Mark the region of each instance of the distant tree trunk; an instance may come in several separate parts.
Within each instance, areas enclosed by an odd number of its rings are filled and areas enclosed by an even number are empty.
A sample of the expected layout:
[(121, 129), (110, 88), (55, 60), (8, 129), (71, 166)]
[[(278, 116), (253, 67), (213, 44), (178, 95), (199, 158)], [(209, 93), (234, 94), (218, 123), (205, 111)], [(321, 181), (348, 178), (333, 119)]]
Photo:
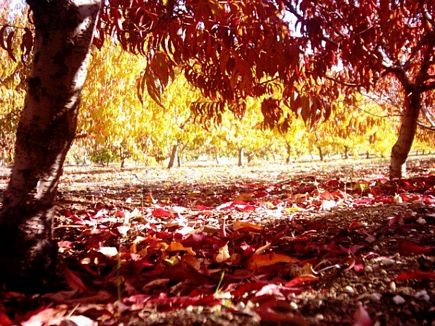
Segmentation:
[(368, 150), (366, 153), (366, 159), (369, 159), (370, 157), (370, 153)]
[(216, 165), (219, 165), (220, 163), (219, 155), (217, 150), (216, 149), (215, 155), (215, 159)]
[(290, 164), (291, 162), (291, 155), (292, 147), (290, 143), (286, 143), (287, 155), (286, 160), (286, 164)]
[(323, 151), (321, 147), (322, 146), (317, 146), (318, 151), (320, 160), (323, 161), (324, 161), (324, 156)]
[(238, 151), (238, 165), (239, 167), (243, 166), (244, 162), (244, 148), (240, 148)]
[(348, 146), (344, 146), (344, 159), (348, 159), (349, 157), (349, 153), (348, 155), (349, 149), (349, 147)]
[(174, 144), (176, 145), (173, 145), (168, 166), (167, 168), (169, 169), (173, 168), (176, 161), (177, 159), (178, 161), (178, 144)]
[(35, 29), (35, 41), (32, 74), (28, 80), (28, 89), (16, 136), (15, 153), (15, 160), (8, 186), (4, 194), (3, 205), (0, 215), (0, 282), (8, 288), (32, 291), (44, 288), (56, 266), (57, 246), (52, 237), (53, 203), (66, 154), (75, 136), (80, 93), (86, 78), (88, 55), (97, 16), (99, 11), (100, 1), (94, 0), (71, 0), (59, 1), (26, 0), (32, 10)]
[(181, 167), (181, 156), (179, 153), (177, 156), (177, 166), (180, 167)]
[(414, 139), (417, 127), (417, 121), (421, 106), (421, 93), (420, 93), (414, 89), (416, 87), (411, 87), (409, 91), (405, 95), (405, 109), (401, 121), (398, 138), (392, 149), (390, 165), (390, 178), (399, 178), (406, 177), (406, 161)]

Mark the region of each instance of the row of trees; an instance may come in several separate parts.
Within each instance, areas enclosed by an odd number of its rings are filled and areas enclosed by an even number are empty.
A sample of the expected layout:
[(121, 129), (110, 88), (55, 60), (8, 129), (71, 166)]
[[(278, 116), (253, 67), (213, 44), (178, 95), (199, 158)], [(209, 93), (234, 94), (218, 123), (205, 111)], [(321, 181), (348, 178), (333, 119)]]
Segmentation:
[[(78, 120), (78, 135), (67, 159), (70, 163), (81, 164), (88, 162), (102, 163), (119, 162), (122, 166), (127, 159), (151, 164), (165, 160), (170, 168), (182, 159), (190, 160), (202, 155), (218, 162), (220, 157), (238, 157), (240, 165), (254, 157), (287, 161), (294, 160), (311, 154), (322, 159), (328, 154), (340, 154), (346, 158), (350, 155), (358, 156), (366, 153), (382, 156), (387, 156), (396, 138), (399, 121), (392, 110), (387, 111), (374, 101), (376, 94), (368, 96), (356, 95), (356, 100), (347, 102), (344, 96), (334, 101), (331, 117), (326, 121), (311, 128), (296, 113), (291, 113), (290, 123), (286, 131), (264, 128), (260, 100), (251, 98), (246, 103), (247, 111), (241, 120), (228, 112), (223, 113), (220, 124), (195, 123), (195, 118), (190, 109), (191, 105), (203, 99), (201, 93), (189, 84), (183, 75), (178, 73), (176, 78), (161, 97), (162, 108), (146, 93), (141, 101), (133, 90), (137, 85), (137, 79), (146, 64), (142, 58), (124, 52), (116, 44), (106, 44), (102, 49), (93, 51), (87, 82), (83, 90), (81, 109)], [(22, 85), (26, 68), (22, 63), (18, 65), (6, 58), (7, 52), (1, 52), (4, 76), (14, 76), (5, 79), (0, 88), (2, 106), (1, 123), (3, 162), (11, 163), (19, 110), (24, 100), (25, 89)], [(430, 150), (435, 141), (433, 132), (421, 130), (414, 145), (415, 150)], [(283, 86), (275, 85), (274, 96), (279, 98)]]

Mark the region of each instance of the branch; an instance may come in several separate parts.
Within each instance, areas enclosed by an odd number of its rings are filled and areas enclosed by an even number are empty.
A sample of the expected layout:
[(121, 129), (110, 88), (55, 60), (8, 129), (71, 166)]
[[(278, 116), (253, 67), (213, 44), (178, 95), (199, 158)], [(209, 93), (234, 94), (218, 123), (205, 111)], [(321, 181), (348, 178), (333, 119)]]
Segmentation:
[(431, 125), (433, 127), (435, 127), (435, 118), (429, 110), (424, 106), (423, 106), (421, 110), (421, 111), (426, 119)]
[(267, 84), (274, 81), (279, 79), (279, 77), (276, 77), (269, 79), (262, 82), (258, 83), (259, 87), (261, 85)]
[(435, 132), (435, 126), (430, 126), (426, 125), (419, 121), (417, 121), (417, 125), (422, 128), (430, 131)]
[[(363, 92), (362, 95), (371, 101), (378, 105), (382, 107), (386, 105), (392, 107), (396, 112), (400, 112), (401, 111), (400, 106), (397, 102), (396, 104), (388, 95), (386, 98), (382, 98), (382, 96), (380, 96), (380, 98), (375, 96), (375, 94), (372, 96), (368, 93)], [(386, 116), (393, 117), (400, 117), (403, 115), (399, 113), (395, 114), (390, 114)]]
[(405, 70), (401, 67), (397, 66), (389, 66), (383, 65), (385, 72), (383, 75), (386, 75), (390, 73), (394, 75), (400, 82), (404, 88), (404, 89), (406, 93), (410, 93), (412, 91), (411, 86), (411, 82), (406, 74)]
[(362, 84), (358, 84), (346, 82), (335, 78), (331, 76), (325, 75), (324, 77), (329, 80), (333, 81), (342, 85), (350, 87), (364, 87), (364, 85)]

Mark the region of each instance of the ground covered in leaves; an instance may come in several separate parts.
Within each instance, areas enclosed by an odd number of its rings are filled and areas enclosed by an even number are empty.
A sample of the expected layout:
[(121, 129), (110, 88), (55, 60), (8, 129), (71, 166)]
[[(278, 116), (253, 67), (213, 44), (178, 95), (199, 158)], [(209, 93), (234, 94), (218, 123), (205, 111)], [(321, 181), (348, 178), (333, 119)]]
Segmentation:
[[(434, 319), (435, 189), (435, 159), (428, 158), (411, 161), (409, 179), (388, 181), (386, 163), (360, 162), (252, 166), (243, 168), (227, 167), (187, 167), (173, 170), (129, 168), (122, 171), (115, 168), (68, 167), (61, 183), (57, 218), (54, 233), (57, 240), (67, 287), (55, 293), (29, 295), (13, 292), (0, 293), (0, 325), (9, 325), (228, 325), (431, 325)], [(6, 181), (6, 173), (2, 172), (2, 187)]]

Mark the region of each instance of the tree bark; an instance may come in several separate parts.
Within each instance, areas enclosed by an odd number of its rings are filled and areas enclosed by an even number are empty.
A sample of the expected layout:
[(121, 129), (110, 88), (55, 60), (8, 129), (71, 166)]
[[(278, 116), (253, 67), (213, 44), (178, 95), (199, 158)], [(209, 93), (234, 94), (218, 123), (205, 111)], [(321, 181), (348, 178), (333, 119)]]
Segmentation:
[(75, 136), (80, 94), (86, 77), (88, 56), (96, 21), (100, 6), (100, 0), (27, 0), (32, 11), (35, 28), (35, 40), (32, 72), (28, 82), (28, 88), (16, 135), (15, 160), (9, 183), (4, 195), (2, 209), (0, 213), (0, 283), (7, 288), (32, 291), (43, 290), (52, 276), (56, 265), (57, 245), (52, 238), (53, 204), (66, 155)]
[(167, 168), (169, 169), (173, 168), (176, 161), (177, 159), (178, 161), (178, 144), (174, 145), (173, 145), (169, 162)]
[(414, 91), (412, 90), (406, 94), (405, 101), (405, 109), (401, 121), (398, 138), (392, 149), (390, 165), (390, 179), (406, 177), (406, 161), (411, 148), (416, 133), (418, 116), (421, 108), (421, 93)]
[(319, 157), (321, 159), (319, 160), (323, 162), (324, 160), (324, 155), (321, 147), (319, 146), (317, 146)]
[(290, 164), (291, 162), (291, 157), (292, 147), (290, 143), (286, 143), (287, 155), (286, 160), (286, 164)]
[(239, 167), (243, 166), (244, 162), (244, 149), (242, 148), (241, 147), (238, 151), (238, 165)]

